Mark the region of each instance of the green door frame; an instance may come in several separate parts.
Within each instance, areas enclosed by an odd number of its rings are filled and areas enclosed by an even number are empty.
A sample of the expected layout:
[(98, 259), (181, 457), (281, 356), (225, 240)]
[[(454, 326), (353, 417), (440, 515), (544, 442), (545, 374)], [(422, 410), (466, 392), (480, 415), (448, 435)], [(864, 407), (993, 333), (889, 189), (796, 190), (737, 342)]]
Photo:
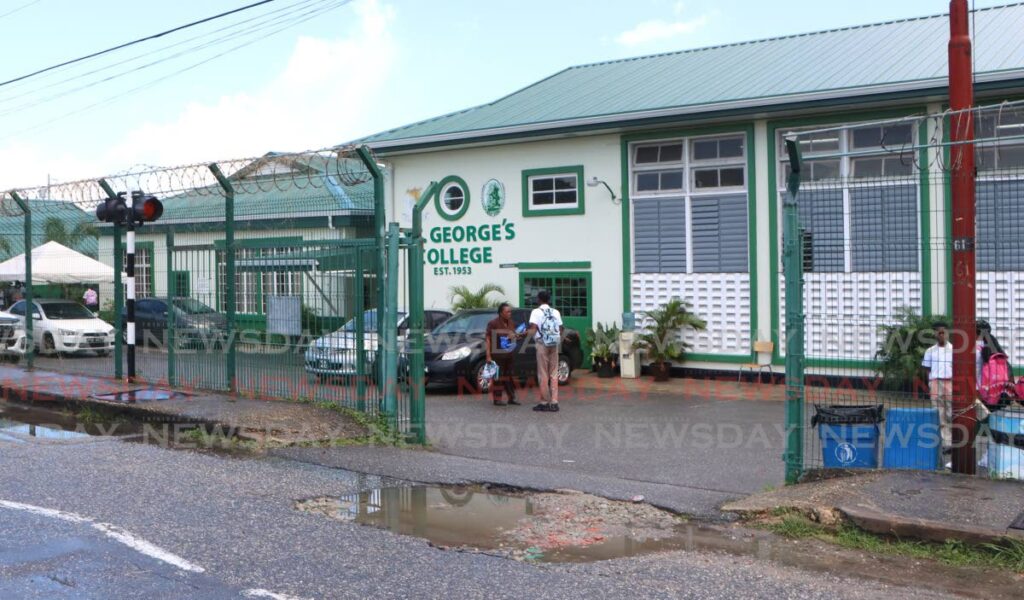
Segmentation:
[[(589, 369), (591, 364), (590, 353), (586, 338), (586, 331), (593, 328), (593, 293), (592, 272), (588, 271), (520, 271), (518, 280), (519, 286), (519, 291), (518, 295), (521, 306), (527, 307), (527, 299), (524, 295), (524, 279), (529, 278), (564, 278), (568, 277), (583, 278), (586, 283), (586, 297), (587, 317), (567, 317), (559, 306), (557, 295), (549, 288), (552, 295), (552, 303), (553, 307), (563, 312), (563, 320), (566, 326), (580, 329), (579, 332), (583, 355), (582, 368)], [(568, 320), (586, 321), (586, 329), (574, 326)]]

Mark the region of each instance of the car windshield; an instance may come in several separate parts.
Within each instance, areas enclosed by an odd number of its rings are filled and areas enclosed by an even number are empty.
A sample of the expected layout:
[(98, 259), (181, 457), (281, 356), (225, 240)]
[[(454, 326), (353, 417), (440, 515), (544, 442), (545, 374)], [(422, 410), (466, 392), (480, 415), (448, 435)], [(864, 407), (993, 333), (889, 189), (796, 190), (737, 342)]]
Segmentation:
[(469, 313), (471, 314), (459, 315), (454, 316), (436, 328), (432, 333), (439, 334), (484, 333), (488, 322), (494, 318), (496, 314), (488, 313)]
[(175, 307), (187, 314), (208, 314), (217, 312), (214, 309), (197, 300), (190, 298), (176, 298), (173, 302)]
[[(371, 309), (364, 312), (364, 331), (373, 333), (377, 332), (377, 316), (376, 309)], [(349, 332), (355, 332), (357, 329), (356, 319), (353, 318), (338, 331)], [(406, 313), (400, 311), (397, 315), (397, 320), (399, 323), (405, 318)]]
[(42, 309), (47, 318), (54, 320), (87, 319), (95, 318), (94, 314), (82, 305), (71, 302), (61, 302), (59, 303), (47, 303), (42, 305)]

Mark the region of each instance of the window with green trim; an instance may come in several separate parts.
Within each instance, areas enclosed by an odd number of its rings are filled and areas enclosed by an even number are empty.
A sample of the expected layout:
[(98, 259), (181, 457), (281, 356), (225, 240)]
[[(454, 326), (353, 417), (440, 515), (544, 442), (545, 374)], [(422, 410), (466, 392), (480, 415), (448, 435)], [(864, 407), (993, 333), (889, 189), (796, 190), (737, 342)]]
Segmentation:
[[(296, 272), (269, 270), (264, 272), (236, 271), (235, 278), (236, 314), (266, 315), (268, 299), (271, 296), (302, 296), (302, 273)], [(283, 255), (300, 251), (297, 247), (244, 247), (235, 249), (236, 263), (245, 260)], [(222, 250), (217, 250), (218, 281), (222, 282), (226, 281), (226, 253)], [(218, 292), (218, 302), (222, 311), (226, 309), (226, 286), (222, 283)]]
[(583, 166), (571, 166), (529, 170), (523, 171), (523, 216), (546, 216), (580, 214), (584, 212)]
[[(154, 296), (153, 283), (153, 248), (150, 242), (136, 243), (135, 254), (135, 298), (142, 298)], [(127, 252), (125, 252), (122, 264), (127, 266)]]

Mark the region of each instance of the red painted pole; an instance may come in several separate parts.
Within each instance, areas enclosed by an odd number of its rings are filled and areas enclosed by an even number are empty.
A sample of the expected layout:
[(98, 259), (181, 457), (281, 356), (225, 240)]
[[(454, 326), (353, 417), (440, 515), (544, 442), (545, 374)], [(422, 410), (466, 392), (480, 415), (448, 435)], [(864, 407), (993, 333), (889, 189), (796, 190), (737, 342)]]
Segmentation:
[(952, 317), (954, 353), (953, 364), (953, 443), (952, 468), (955, 473), (974, 474), (976, 469), (974, 446), (975, 417), (971, 407), (976, 396), (975, 348), (976, 338), (975, 301), (975, 192), (974, 127), (973, 112), (969, 110), (973, 105), (973, 77), (967, 0), (950, 0), (949, 82), (950, 107), (953, 112), (951, 120), (952, 219), (953, 295)]

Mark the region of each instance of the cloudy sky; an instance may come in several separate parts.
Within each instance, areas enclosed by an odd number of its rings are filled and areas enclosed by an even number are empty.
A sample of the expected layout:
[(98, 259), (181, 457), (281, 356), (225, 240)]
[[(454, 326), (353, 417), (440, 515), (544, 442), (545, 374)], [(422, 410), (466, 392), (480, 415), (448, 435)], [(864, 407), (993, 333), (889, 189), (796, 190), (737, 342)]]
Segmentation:
[[(945, 12), (949, 2), (938, 0), (870, 0), (831, 2), (816, 0), (640, 0), (620, 1), (604, 0), (277, 0), (246, 12), (35, 77), (0, 85), (0, 189), (107, 174), (143, 165), (169, 165), (282, 151), (327, 147), (382, 130), (493, 100), (570, 65)], [(254, 2), (250, 0), (0, 0), (0, 83), (70, 59)], [(977, 8), (1004, 3), (1000, 0), (976, 0)]]

